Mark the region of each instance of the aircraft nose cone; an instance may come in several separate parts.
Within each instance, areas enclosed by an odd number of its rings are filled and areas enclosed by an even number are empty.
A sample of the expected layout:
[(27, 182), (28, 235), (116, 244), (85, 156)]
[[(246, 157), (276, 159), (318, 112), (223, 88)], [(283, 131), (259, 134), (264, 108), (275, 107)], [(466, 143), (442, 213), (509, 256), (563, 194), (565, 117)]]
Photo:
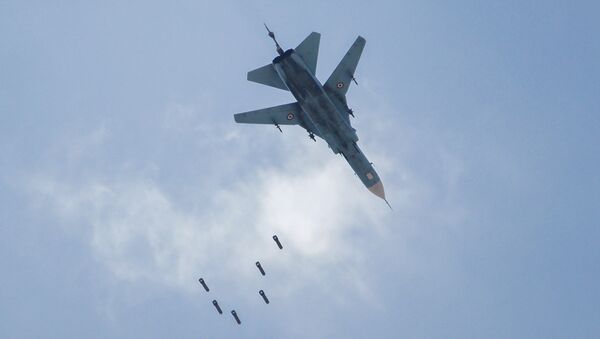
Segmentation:
[(380, 181), (368, 188), (370, 192), (382, 199), (386, 201), (384, 189), (383, 185), (381, 181)]

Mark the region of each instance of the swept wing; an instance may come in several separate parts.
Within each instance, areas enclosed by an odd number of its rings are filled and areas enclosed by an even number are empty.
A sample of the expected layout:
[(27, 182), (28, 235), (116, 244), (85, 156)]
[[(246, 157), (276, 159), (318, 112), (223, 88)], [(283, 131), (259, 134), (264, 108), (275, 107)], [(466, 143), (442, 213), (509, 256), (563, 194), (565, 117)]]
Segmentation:
[(234, 114), (235, 121), (239, 123), (260, 124), (294, 125), (298, 125), (301, 124), (301, 117), (302, 111), (298, 103), (291, 103), (282, 105), (256, 110), (246, 112), (242, 113)]
[(366, 41), (363, 37), (359, 36), (355, 41), (331, 75), (325, 84), (324, 87), (328, 93), (338, 97), (344, 97), (353, 78), (356, 68), (365, 45)]

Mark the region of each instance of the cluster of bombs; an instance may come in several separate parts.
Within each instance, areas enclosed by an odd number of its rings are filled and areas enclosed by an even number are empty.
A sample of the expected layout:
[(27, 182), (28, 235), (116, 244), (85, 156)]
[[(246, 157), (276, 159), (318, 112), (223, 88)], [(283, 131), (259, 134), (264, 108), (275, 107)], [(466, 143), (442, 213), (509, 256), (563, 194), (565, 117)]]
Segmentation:
[[(257, 291), (267, 305), (270, 302), (265, 292), (261, 288), (261, 290)], [(224, 314), (217, 300), (215, 298), (212, 303), (219, 314)], [(241, 321), (236, 311), (231, 309), (231, 314), (238, 325), (240, 325)], [(261, 275), (265, 277), (266, 273), (264, 269), (259, 261), (257, 260), (256, 265)], [(207, 293), (208, 292), (211, 291), (203, 278), (199, 278), (200, 283)], [(283, 247), (277, 235), (273, 235), (273, 239), (280, 250), (284, 248)]]

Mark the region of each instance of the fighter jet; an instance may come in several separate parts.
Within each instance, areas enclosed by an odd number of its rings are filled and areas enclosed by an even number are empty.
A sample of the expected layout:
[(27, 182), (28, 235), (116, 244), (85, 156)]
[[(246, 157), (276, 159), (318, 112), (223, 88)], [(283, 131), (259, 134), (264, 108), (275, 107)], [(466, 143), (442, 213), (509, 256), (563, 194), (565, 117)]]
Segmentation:
[(275, 42), (277, 55), (270, 64), (248, 72), (247, 80), (291, 92), (296, 101), (288, 104), (235, 114), (234, 118), (237, 123), (262, 124), (272, 124), (282, 133), (280, 125), (299, 125), (307, 131), (309, 138), (316, 142), (315, 136), (324, 140), (332, 151), (343, 156), (369, 191), (387, 202), (383, 185), (377, 173), (357, 144), (358, 138), (356, 131), (351, 125), (349, 115), (355, 116), (347, 104), (346, 94), (352, 81), (356, 83), (354, 73), (366, 42), (364, 38), (359, 35), (326, 82), (322, 84), (315, 76), (320, 40), (320, 33), (314, 32), (309, 35), (294, 49), (283, 50), (274, 35), (265, 24), (269, 37)]

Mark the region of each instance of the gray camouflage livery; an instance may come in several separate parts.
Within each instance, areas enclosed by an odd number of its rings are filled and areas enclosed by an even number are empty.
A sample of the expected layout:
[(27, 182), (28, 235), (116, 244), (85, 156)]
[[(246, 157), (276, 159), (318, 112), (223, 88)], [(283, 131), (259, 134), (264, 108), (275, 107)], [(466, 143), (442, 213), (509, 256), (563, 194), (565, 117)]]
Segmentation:
[(281, 132), (280, 125), (299, 125), (308, 131), (310, 138), (314, 140), (315, 135), (325, 140), (335, 154), (341, 154), (347, 161), (365, 186), (375, 195), (385, 200), (384, 187), (376, 171), (356, 143), (359, 140), (355, 129), (351, 126), (349, 115), (353, 115), (352, 110), (348, 108), (345, 96), (351, 81), (354, 81), (354, 73), (365, 44), (365, 39), (359, 36), (355, 41), (324, 85), (322, 85), (315, 75), (320, 39), (320, 33), (313, 32), (295, 49), (289, 49), (284, 52), (275, 39), (274, 34), (269, 31), (269, 35), (276, 43), (278, 55), (271, 63), (248, 73), (248, 80), (281, 89), (290, 91), (297, 101), (292, 103), (258, 110), (235, 114), (234, 118), (237, 123), (264, 124), (274, 124)]

